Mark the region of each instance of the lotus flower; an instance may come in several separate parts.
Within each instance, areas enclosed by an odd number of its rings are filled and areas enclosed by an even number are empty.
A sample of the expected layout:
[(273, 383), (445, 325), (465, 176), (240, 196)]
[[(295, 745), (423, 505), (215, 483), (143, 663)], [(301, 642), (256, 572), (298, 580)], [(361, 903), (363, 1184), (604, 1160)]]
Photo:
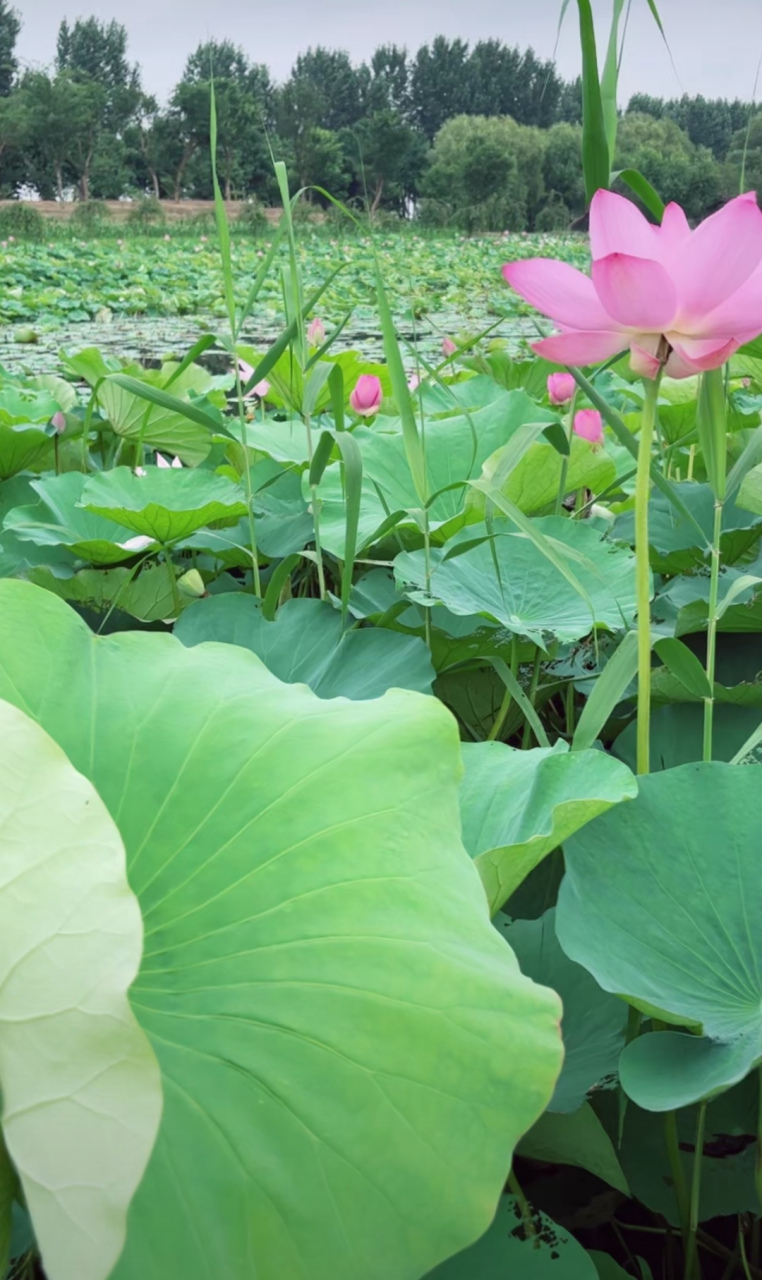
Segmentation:
[(567, 373), (555, 373), (548, 376), (547, 381), (547, 387), (550, 403), (556, 406), (561, 406), (570, 402), (574, 395), (576, 388), (576, 383), (572, 375)]
[(412, 374), (408, 380), (408, 388), (411, 392), (415, 392), (419, 387), (421, 383), (421, 377), (417, 374)]
[(57, 433), (62, 433), (66, 428), (66, 419), (64, 413), (59, 410), (51, 417), (51, 424)]
[(457, 344), (447, 335), (442, 342), (442, 352), (445, 357), (448, 358), (452, 357), (457, 351)]
[(326, 331), (323, 322), (319, 317), (314, 317), (307, 330), (307, 338), (310, 345), (314, 347), (318, 347), (322, 346), (326, 339)]
[(382, 401), (382, 386), (379, 378), (373, 375), (361, 375), (358, 380), (349, 398), (351, 407), (360, 416), (371, 416), (377, 413)]
[(535, 352), (565, 365), (598, 363), (629, 347), (632, 369), (638, 374), (653, 379), (664, 364), (666, 374), (679, 379), (719, 367), (745, 342), (762, 332), (762, 215), (753, 192), (732, 200), (692, 231), (682, 209), (674, 202), (666, 207), (661, 226), (651, 225), (631, 201), (602, 189), (592, 199), (590, 214), (592, 278), (557, 260), (532, 259), (504, 265), (503, 274), (513, 288), (539, 311), (553, 320), (560, 332), (533, 345)]
[(171, 463), (160, 453), (156, 452), (156, 464), (158, 468), (167, 469), (171, 468), (176, 469), (181, 469), (183, 465), (179, 457), (174, 456)]
[(254, 395), (261, 399), (265, 399), (270, 391), (270, 383), (265, 379), (263, 379), (254, 385), (250, 394)]
[(595, 409), (582, 409), (575, 414), (573, 424), (573, 430), (576, 435), (596, 446), (602, 445), (604, 438), (603, 424), (601, 414)]

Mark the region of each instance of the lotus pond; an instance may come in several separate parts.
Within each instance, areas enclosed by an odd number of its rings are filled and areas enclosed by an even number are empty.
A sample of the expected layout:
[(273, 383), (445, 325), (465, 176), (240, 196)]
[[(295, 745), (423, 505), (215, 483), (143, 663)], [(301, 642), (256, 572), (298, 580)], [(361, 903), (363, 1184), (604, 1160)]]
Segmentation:
[[(663, 368), (641, 381), (622, 354), (565, 373), (522, 340), (549, 325), (500, 279), (504, 260), (551, 254), (586, 270), (586, 242), (347, 240), (336, 276), (336, 246), (304, 247), (286, 222), (268, 249), (197, 245), (113, 245), (13, 247), (18, 294), (3, 299), (5, 320), (71, 325), (5, 359), (0, 388), (0, 1274), (67, 1280), (499, 1280), (722, 1280), (760, 1275), (759, 1064), (762, 1059), (762, 916), (758, 848), (762, 817), (762, 346), (745, 332), (720, 369), (672, 379)], [(193, 318), (164, 349), (76, 339), (75, 324), (117, 325), (132, 313)], [(359, 320), (372, 341), (351, 341)]]

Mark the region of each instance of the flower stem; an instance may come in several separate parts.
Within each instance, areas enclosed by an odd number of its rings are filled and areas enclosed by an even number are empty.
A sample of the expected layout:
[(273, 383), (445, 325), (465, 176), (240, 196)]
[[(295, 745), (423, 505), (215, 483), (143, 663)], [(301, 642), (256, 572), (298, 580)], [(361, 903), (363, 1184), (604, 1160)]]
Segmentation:
[(236, 391), (241, 437), (244, 477), (246, 492), (247, 517), (254, 587), (256, 596), (261, 599), (262, 593), (253, 505), (253, 491), (250, 470), (250, 463), (246, 433), (246, 422), (242, 380), (237, 354), (234, 354), (234, 362), (236, 385)]
[(699, 1107), (691, 1187), (689, 1235), (687, 1245), (685, 1269), (685, 1280), (694, 1280), (695, 1276), (700, 1276), (697, 1254), (697, 1236), (701, 1177), (707, 1102), (702, 1100)]
[(649, 518), (650, 474), (655, 417), (661, 374), (654, 379), (645, 381), (645, 392), (639, 448), (636, 488), (635, 532), (638, 659), (637, 760), (637, 774), (648, 774), (650, 766), (650, 696), (651, 674), (650, 561), (649, 534)]
[(521, 1214), (526, 1240), (533, 1240), (533, 1247), (538, 1247), (539, 1243), (533, 1214), (528, 1201), (512, 1168), (508, 1178), (508, 1185), (518, 1204)]
[[(534, 707), (539, 681), (542, 654), (539, 646), (536, 647), (528, 697), (532, 707)], [(530, 746), (532, 734), (532, 729), (529, 721), (526, 721), (522, 739), (522, 749), (526, 750)]]
[(715, 499), (714, 520), (711, 553), (711, 571), (708, 610), (706, 673), (711, 693), (704, 701), (703, 748), (702, 759), (709, 762), (712, 758), (715, 665), (717, 626), (717, 611), (720, 559), (720, 545), (723, 509), (723, 501)]
[(569, 407), (567, 438), (570, 454), (562, 456), (558, 490), (556, 497), (554, 511), (555, 516), (561, 514), (568, 473), (570, 455), (573, 439), (573, 426), (577, 395), (576, 388)]

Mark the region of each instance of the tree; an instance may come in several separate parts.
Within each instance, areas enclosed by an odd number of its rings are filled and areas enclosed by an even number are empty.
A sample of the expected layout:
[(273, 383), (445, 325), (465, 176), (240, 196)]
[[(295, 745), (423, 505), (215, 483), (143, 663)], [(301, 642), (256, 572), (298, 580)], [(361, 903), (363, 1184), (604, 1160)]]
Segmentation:
[(140, 77), (138, 66), (129, 64), (127, 57), (127, 35), (125, 27), (115, 21), (103, 23), (93, 16), (87, 19), (79, 19), (70, 27), (65, 19), (60, 25), (57, 40), (56, 69), (58, 73), (68, 73), (73, 82), (97, 85), (102, 95), (103, 111), (103, 128), (105, 132), (120, 134), (130, 121), (141, 100)]
[(53, 187), (58, 198), (63, 200), (65, 183), (71, 178), (79, 182), (82, 199), (89, 198), (89, 179), (95, 147), (99, 136), (103, 107), (103, 91), (93, 82), (80, 82), (65, 71), (52, 77), (43, 72), (28, 72), (23, 78), (21, 87), (27, 124), (27, 134), (34, 179), (43, 189)]
[(460, 39), (449, 41), (444, 36), (437, 36), (430, 47), (426, 45), (419, 49), (412, 67), (410, 82), (411, 113), (414, 122), (429, 140), (433, 140), (446, 121), (469, 111), (468, 44)]
[(665, 202), (674, 201), (681, 204), (689, 218), (698, 220), (714, 209), (722, 200), (724, 188), (722, 169), (708, 148), (695, 146), (684, 131), (668, 115), (656, 120), (651, 116), (628, 111), (620, 122), (617, 139), (616, 168), (636, 168), (650, 181)]
[(518, 126), (508, 118), (461, 115), (448, 121), (437, 134), (421, 189), (429, 201), (424, 207), (424, 216), (434, 221), (460, 227), (467, 231), (500, 231), (508, 228), (521, 229), (527, 222), (526, 190), (521, 178), (514, 146)]
[(308, 129), (316, 127), (331, 131), (353, 127), (362, 116), (363, 76), (353, 66), (347, 53), (318, 47), (299, 55), (283, 90), (286, 100), (286, 115), (292, 135), (294, 127), (293, 116), (296, 111), (305, 111), (304, 127)]
[(200, 45), (188, 59), (183, 76), (172, 96), (171, 104), (186, 139), (184, 171), (192, 155), (197, 153), (207, 163), (206, 194), (211, 194), (209, 149), (210, 141), (211, 75), (214, 79), (217, 125), (217, 165), (225, 198), (231, 200), (234, 189), (245, 195), (262, 182), (269, 168), (266, 131), (271, 115), (272, 90), (268, 70), (263, 65), (251, 65), (242, 50), (228, 41), (211, 41)]
[(0, 97), (0, 162), (10, 151), (19, 150), (26, 146), (29, 135), (29, 118), (24, 94), (19, 89), (8, 96)]
[(393, 44), (378, 47), (373, 53), (370, 64), (368, 84), (365, 93), (365, 111), (369, 114), (375, 111), (390, 110), (396, 112), (404, 119), (408, 117), (410, 110), (410, 69), (405, 49)]
[(668, 118), (673, 120), (688, 136), (695, 145), (705, 147), (712, 151), (716, 159), (724, 160), (728, 153), (734, 134), (746, 127), (751, 108), (738, 100), (706, 99), (701, 95), (691, 97), (685, 94), (679, 99), (666, 100), (639, 93), (631, 98), (627, 109), (628, 113), (647, 114), (657, 119)]
[(371, 215), (375, 213), (382, 203), (403, 213), (406, 199), (416, 194), (419, 180), (426, 163), (426, 141), (422, 134), (408, 125), (397, 110), (387, 108), (374, 112), (363, 119), (354, 130), (344, 131), (343, 144), (350, 164), (354, 172), (357, 194), (367, 195)]
[(21, 22), (17, 11), (8, 4), (7, 0), (0, 0), (0, 96), (5, 97), (9, 95), (13, 88), (18, 68), (17, 59), (15, 55), (15, 46), (21, 27)]
[(584, 213), (586, 202), (581, 160), (582, 139), (580, 126), (560, 121), (551, 127), (546, 133), (543, 166), (544, 185), (550, 196), (554, 193), (569, 211), (573, 218)]

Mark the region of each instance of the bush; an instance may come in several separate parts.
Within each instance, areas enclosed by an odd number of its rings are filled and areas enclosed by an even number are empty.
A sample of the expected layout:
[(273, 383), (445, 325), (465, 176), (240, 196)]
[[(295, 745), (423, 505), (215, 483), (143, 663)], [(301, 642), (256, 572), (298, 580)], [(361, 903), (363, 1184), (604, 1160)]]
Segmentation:
[(236, 230), (242, 233), (254, 236), (261, 236), (266, 234), (269, 228), (269, 223), (264, 208), (257, 199), (251, 199), (246, 202), (239, 213), (235, 223)]
[(542, 194), (542, 144), (538, 141), (539, 131), (522, 128), (509, 117), (458, 116), (448, 121), (437, 134), (421, 189), (426, 201), (421, 213), (422, 221), (433, 226), (451, 226), (467, 232), (514, 230), (524, 229)]
[(164, 211), (159, 200), (154, 197), (143, 197), (131, 207), (127, 220), (130, 227), (134, 230), (143, 231), (163, 227), (166, 221)]
[(111, 217), (111, 213), (104, 200), (88, 200), (76, 204), (70, 219), (70, 225), (75, 229), (81, 232), (96, 232), (102, 228), (103, 224), (109, 221)]
[(11, 235), (17, 238), (21, 238), (39, 242), (43, 240), (45, 235), (45, 221), (41, 213), (32, 204), (20, 203), (14, 203), (0, 210), (0, 238), (4, 239)]
[(570, 224), (571, 216), (569, 208), (556, 192), (552, 192), (549, 201), (539, 212), (535, 220), (535, 229), (539, 232), (552, 232), (566, 230)]

